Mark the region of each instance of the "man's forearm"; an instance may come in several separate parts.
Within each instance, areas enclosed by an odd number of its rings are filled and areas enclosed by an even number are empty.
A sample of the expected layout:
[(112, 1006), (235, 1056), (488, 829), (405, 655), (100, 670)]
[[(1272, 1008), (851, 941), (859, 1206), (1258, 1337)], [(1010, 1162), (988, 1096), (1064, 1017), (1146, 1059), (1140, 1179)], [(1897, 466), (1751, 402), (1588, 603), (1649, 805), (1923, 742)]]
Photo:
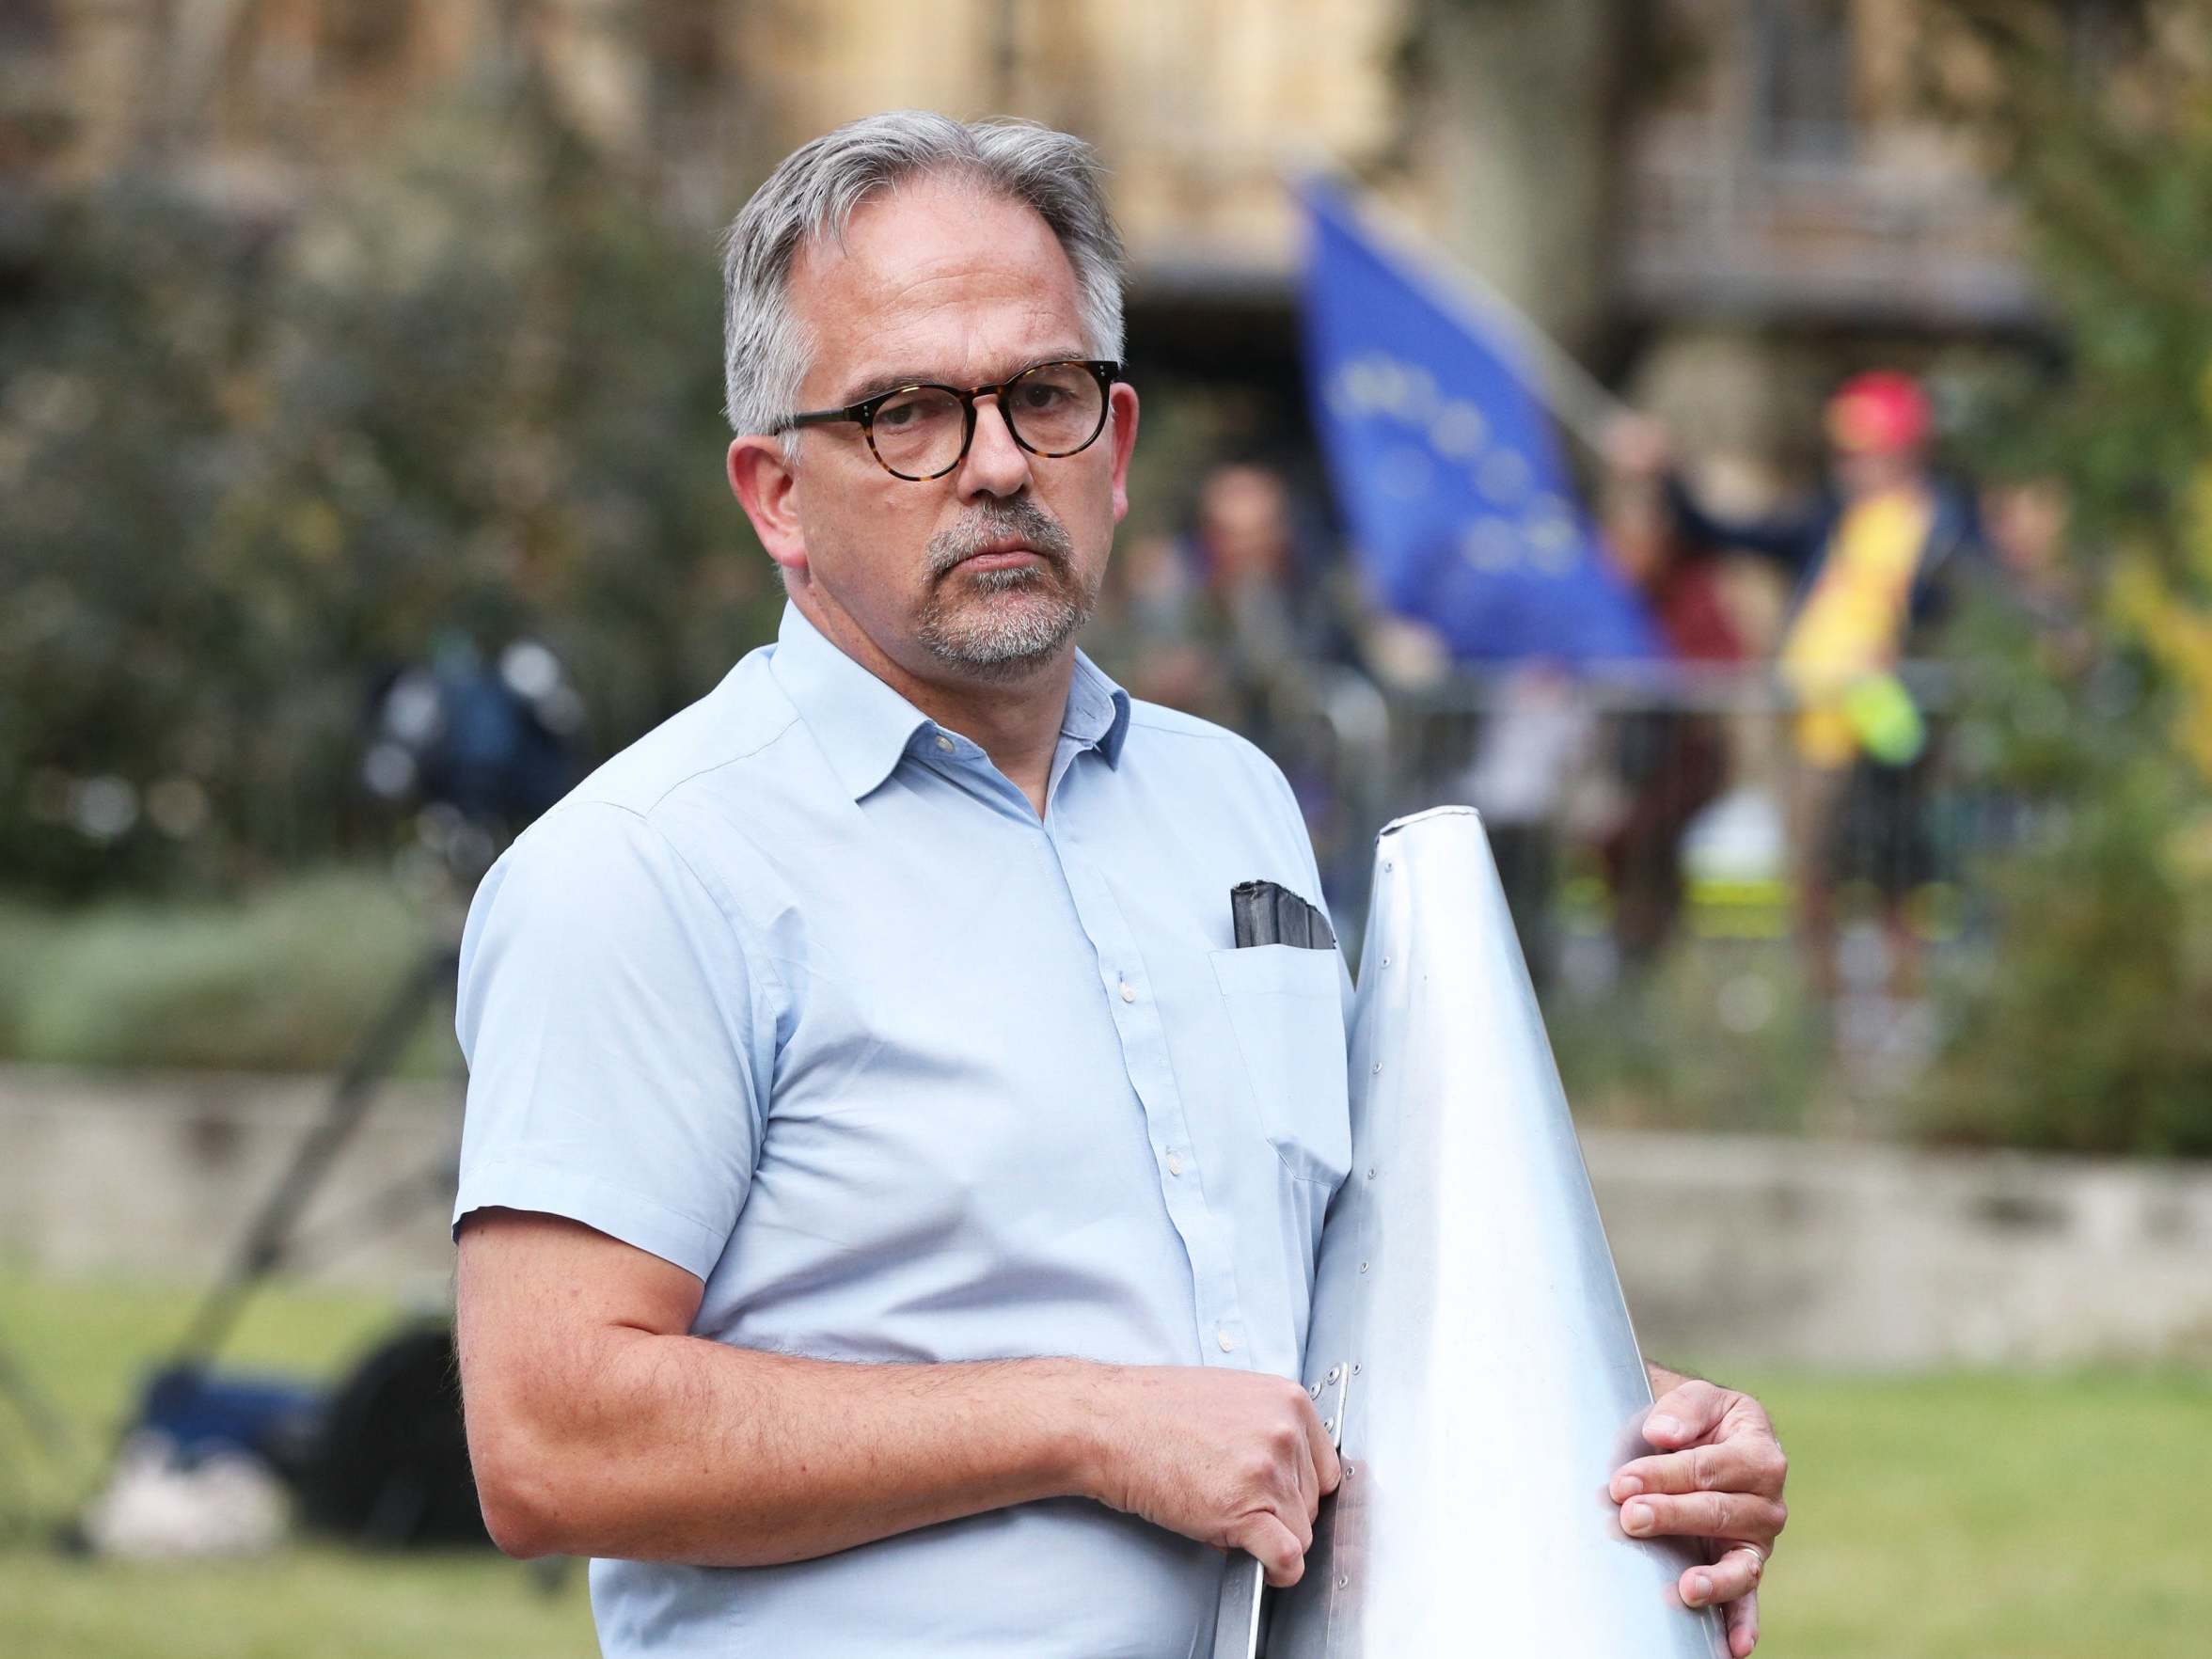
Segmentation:
[(543, 1375), (528, 1380), (532, 1401), (471, 1398), (471, 1449), (494, 1537), (514, 1555), (576, 1554), (731, 1567), (808, 1559), (912, 1528), (1021, 1502), (1082, 1492), (1087, 1477), (1088, 1419), (1108, 1368), (1058, 1358), (933, 1366), (844, 1364), (752, 1351), (698, 1338), (634, 1331), (605, 1334), (554, 1388)]
[(501, 1547), (515, 1555), (574, 1554), (730, 1567), (804, 1560), (948, 1520), (1054, 1496), (1082, 1496), (1205, 1542), (1258, 1555), (1278, 1585), (1295, 1579), (1321, 1493), (1335, 1485), (1336, 1462), (1313, 1400), (1294, 1379), (1203, 1365), (1118, 1366), (1049, 1357), (944, 1365), (863, 1365), (781, 1355), (693, 1337), (702, 1281), (678, 1267), (570, 1220), (524, 1210), (489, 1209), (471, 1214), (460, 1237), (456, 1331), (471, 1457), (487, 1525)]

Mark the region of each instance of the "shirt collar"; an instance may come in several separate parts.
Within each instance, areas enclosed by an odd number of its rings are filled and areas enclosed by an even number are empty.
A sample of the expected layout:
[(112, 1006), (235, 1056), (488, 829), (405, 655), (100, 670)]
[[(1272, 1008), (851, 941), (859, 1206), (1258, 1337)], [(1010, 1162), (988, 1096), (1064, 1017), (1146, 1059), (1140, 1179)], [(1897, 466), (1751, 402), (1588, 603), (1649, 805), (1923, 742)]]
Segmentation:
[(1063, 721), (1063, 735), (1084, 746), (1096, 748), (1110, 766), (1117, 766), (1130, 720), (1131, 702), (1130, 695), (1079, 649), (1076, 657), (1066, 710)]
[[(774, 676), (804, 721), (842, 783), (857, 801), (880, 786), (921, 735), (939, 732), (936, 722), (825, 637), (794, 604), (786, 602), (770, 667)], [(1079, 650), (1062, 725), (1062, 735), (1098, 750), (1110, 765), (1117, 765), (1131, 715), (1130, 696)]]

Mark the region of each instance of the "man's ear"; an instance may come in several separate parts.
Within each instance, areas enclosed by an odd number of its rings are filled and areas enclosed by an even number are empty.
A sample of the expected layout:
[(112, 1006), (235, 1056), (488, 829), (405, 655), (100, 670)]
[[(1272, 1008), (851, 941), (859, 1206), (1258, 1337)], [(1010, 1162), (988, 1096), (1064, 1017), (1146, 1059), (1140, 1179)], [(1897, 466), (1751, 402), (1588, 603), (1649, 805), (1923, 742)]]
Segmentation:
[(726, 473), (731, 488), (747, 514), (765, 550), (782, 570), (788, 582), (804, 583), (808, 575), (807, 556), (798, 511), (798, 480), (778, 436), (743, 434), (733, 441), (727, 453)]
[(1107, 435), (1112, 447), (1113, 520), (1118, 525), (1125, 517), (1129, 509), (1127, 487), (1128, 475), (1139, 424), (1138, 396), (1134, 388), (1125, 383), (1116, 383), (1109, 389), (1110, 429)]

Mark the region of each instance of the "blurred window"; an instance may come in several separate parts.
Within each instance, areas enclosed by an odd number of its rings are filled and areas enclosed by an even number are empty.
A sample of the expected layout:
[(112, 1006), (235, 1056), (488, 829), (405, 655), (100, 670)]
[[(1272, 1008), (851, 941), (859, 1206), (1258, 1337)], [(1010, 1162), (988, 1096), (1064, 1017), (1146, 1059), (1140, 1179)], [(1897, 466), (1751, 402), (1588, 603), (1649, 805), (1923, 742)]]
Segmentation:
[(414, 0), (324, 0), (320, 20), (322, 41), (332, 66), (347, 71), (371, 71), (387, 67), (401, 57), (415, 30), (416, 11)]
[(719, 8), (691, 0), (649, 0), (642, 18), (645, 51), (656, 80), (672, 91), (697, 91), (719, 84), (724, 67)]
[(2142, 0), (2061, 0), (2067, 53), (2077, 86), (2084, 89), (2099, 86), (2148, 45)]
[(0, 52), (51, 54), (59, 44), (58, 25), (53, 0), (0, 0)]
[(1757, 152), (1786, 160), (1843, 160), (1851, 154), (1854, 139), (1852, 26), (1848, 0), (1756, 0), (1751, 9), (1751, 69), (1754, 134)]

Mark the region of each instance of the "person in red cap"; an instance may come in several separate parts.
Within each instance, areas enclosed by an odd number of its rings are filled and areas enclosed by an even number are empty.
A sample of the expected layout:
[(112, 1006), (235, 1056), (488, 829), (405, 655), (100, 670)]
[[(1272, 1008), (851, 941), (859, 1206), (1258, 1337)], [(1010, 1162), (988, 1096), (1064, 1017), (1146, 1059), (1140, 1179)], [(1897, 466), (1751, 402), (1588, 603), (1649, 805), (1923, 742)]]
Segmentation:
[(1610, 437), (1609, 457), (1623, 475), (1660, 482), (1668, 515), (1685, 543), (1713, 550), (1737, 547), (1776, 561), (1798, 583), (1778, 655), (1777, 671), (1796, 703), (1791, 731), (1795, 763), (1788, 803), (1800, 931), (1812, 987), (1824, 999), (1837, 992), (1835, 890), (1840, 871), (1867, 877), (1881, 895), (1889, 940), (1890, 991), (1909, 992), (1917, 975), (1918, 939), (1907, 919), (1906, 899), (1936, 874), (1923, 805), (1930, 746), (1921, 713), (1897, 670), (1929, 651), (1932, 632), (1950, 608), (1950, 586), (1960, 557), (1979, 544), (1970, 500), (1937, 479), (1928, 465), (1933, 415), (1923, 387), (1904, 372), (1874, 370), (1841, 385), (1823, 413), (1831, 463), (1825, 486), (1794, 509), (1766, 519), (1730, 519), (1706, 511), (1678, 475), (1665, 430), (1647, 416), (1625, 417)]

